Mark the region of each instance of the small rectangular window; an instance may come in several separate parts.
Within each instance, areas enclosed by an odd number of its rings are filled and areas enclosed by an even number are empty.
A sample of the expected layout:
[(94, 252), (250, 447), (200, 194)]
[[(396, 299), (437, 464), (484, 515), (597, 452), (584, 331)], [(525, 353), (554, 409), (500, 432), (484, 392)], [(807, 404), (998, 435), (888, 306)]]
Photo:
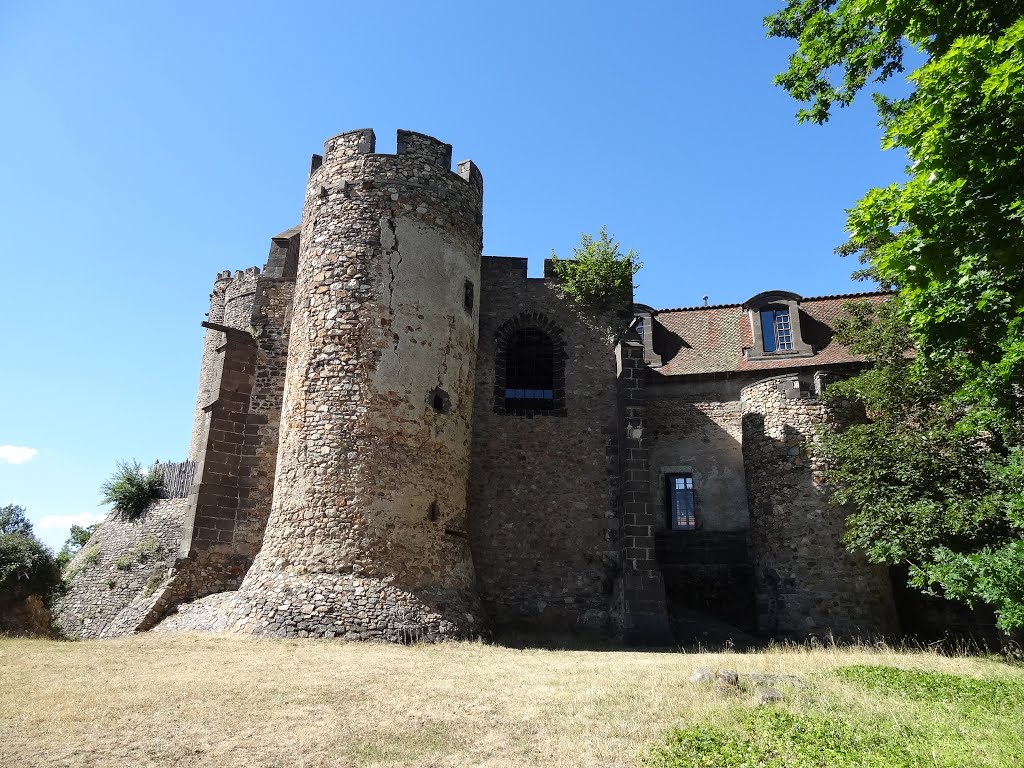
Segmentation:
[(638, 318), (636, 324), (636, 332), (643, 341), (645, 332), (644, 325), (644, 318)]
[(671, 530), (696, 530), (696, 525), (693, 488), (693, 478), (691, 474), (675, 474), (667, 476), (668, 496), (669, 526)]
[(472, 282), (467, 279), (464, 283), (464, 308), (466, 312), (472, 313), (474, 302), (474, 286)]

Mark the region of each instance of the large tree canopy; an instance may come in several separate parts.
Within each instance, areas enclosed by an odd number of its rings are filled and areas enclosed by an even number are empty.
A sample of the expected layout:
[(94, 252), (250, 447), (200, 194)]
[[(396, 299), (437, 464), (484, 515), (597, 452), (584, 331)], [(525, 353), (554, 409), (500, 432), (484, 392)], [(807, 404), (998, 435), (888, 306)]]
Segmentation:
[[(851, 428), (829, 439), (840, 500), (854, 505), (848, 540), (879, 562), (907, 562), (918, 586), (940, 585), (947, 595), (992, 603), (1004, 628), (1024, 626), (1024, 522), (1022, 498), (1024, 427), (1024, 155), (1024, 2), (926, 2), (922, 0), (793, 0), (765, 20), (769, 36), (793, 39), (798, 46), (776, 82), (805, 105), (798, 113), (799, 120), (826, 123), (834, 106), (847, 106), (871, 83), (882, 83), (903, 70), (906, 59), (923, 62), (908, 78), (910, 92), (898, 99), (874, 92), (885, 149), (901, 148), (910, 160), (906, 181), (870, 191), (848, 212), (849, 241), (837, 250), (856, 255), (868, 266), (862, 273), (898, 290), (898, 298), (878, 322), (887, 330), (870, 330), (865, 315), (846, 329), (849, 339), (875, 358), (876, 369), (842, 386), (841, 393), (867, 405), (872, 423)], [(917, 351), (913, 362), (901, 351), (887, 355), (895, 338)]]

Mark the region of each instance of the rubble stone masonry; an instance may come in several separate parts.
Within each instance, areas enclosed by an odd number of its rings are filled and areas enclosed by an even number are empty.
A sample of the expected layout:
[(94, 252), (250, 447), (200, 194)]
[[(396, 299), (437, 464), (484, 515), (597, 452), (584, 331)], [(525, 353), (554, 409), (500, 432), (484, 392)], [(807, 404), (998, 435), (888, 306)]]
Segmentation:
[[(221, 629), (266, 635), (416, 642), (486, 635), (491, 629), (550, 635), (574, 632), (658, 645), (707, 637), (706, 627), (778, 637), (892, 635), (897, 625), (888, 575), (842, 546), (843, 512), (830, 506), (815, 457), (816, 427), (835, 416), (818, 397), (824, 375), (846, 375), (864, 364), (830, 336), (843, 297), (822, 297), (798, 307), (807, 335), (799, 355), (751, 358), (750, 321), (737, 305), (656, 311), (630, 300), (596, 311), (571, 301), (546, 261), (543, 277), (528, 278), (526, 258), (482, 257), (483, 176), (469, 160), (452, 169), (451, 146), (425, 135), (399, 130), (396, 154), (376, 154), (374, 132), (360, 129), (331, 137), (311, 163), (300, 226), (274, 236), (265, 267), (218, 273), (211, 293), (189, 457), (196, 468), (187, 498), (156, 501), (135, 523), (109, 518), (71, 566), (78, 573), (55, 618), (67, 634), (94, 638), (150, 629), (187, 604), (164, 628)], [(666, 477), (691, 474), (696, 524), (670, 531)]]
[(402, 640), (460, 637), (478, 633), (481, 619), (467, 534), (466, 511), (479, 301), (468, 306), (465, 285), (478, 286), (482, 240), (482, 176), (469, 161), (451, 171), (451, 146), (420, 134), (400, 130), (397, 155), (376, 155), (372, 130), (345, 133), (327, 140), (323, 156), (314, 158), (303, 214), (273, 505), (259, 557), (243, 583), (231, 616), (236, 629), (263, 634)]
[(888, 573), (883, 567), (870, 565), (862, 555), (849, 553), (842, 544), (844, 511), (828, 504), (828, 488), (823, 485), (815, 453), (816, 427), (832, 417), (817, 395), (822, 378), (794, 373), (765, 379), (743, 389), (741, 400), (743, 412), (743, 448), (752, 526), (759, 632), (772, 637), (805, 637), (809, 635), (868, 638), (895, 635), (898, 625)]
[[(478, 589), (494, 627), (543, 632), (578, 630), (596, 633), (613, 631), (613, 600), (620, 573), (621, 523), (618, 492), (615, 342), (630, 317), (628, 306), (597, 314), (581, 310), (560, 291), (553, 277), (528, 278), (526, 258), (483, 258), (470, 500), (470, 540), (478, 575)], [(532, 413), (505, 412), (504, 404), (504, 339), (515, 328), (534, 328), (547, 334), (555, 348), (555, 386), (553, 410)]]

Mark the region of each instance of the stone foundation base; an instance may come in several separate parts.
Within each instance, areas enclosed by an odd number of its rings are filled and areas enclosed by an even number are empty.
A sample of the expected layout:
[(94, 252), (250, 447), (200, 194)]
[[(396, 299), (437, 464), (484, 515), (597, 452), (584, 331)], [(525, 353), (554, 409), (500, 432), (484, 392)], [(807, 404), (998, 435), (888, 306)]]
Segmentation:
[(229, 631), (286, 637), (336, 637), (351, 640), (376, 640), (402, 643), (447, 641), (479, 637), (484, 631), (483, 612), (477, 596), (470, 590), (421, 589), (398, 586), (381, 579), (356, 576), (352, 574), (299, 574), (288, 572), (252, 574), (239, 592), (227, 618)]

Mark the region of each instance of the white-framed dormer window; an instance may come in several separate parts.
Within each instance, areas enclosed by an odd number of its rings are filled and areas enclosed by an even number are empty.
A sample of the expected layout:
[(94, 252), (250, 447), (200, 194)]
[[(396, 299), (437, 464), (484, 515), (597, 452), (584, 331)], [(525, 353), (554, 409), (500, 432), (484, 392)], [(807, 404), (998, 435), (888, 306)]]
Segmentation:
[(744, 349), (744, 355), (749, 359), (768, 359), (778, 357), (809, 357), (814, 355), (814, 348), (809, 344), (804, 342), (801, 333), (799, 304), (802, 298), (794, 293), (783, 291), (768, 291), (753, 297), (743, 304), (743, 308), (749, 317), (752, 341), (751, 346)]

